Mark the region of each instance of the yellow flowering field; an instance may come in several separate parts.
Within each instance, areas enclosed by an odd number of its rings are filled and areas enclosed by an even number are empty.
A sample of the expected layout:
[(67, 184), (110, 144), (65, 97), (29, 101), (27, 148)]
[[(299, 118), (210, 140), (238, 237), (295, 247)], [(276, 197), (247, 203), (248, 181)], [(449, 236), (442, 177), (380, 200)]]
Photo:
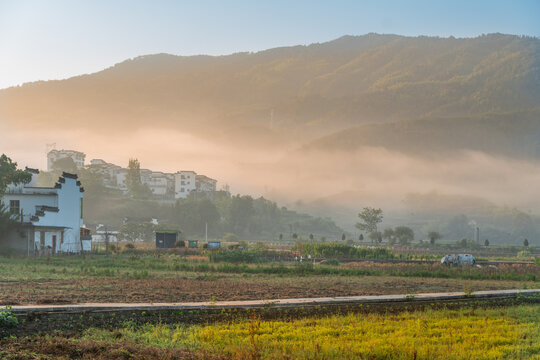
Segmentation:
[(224, 323), (220, 323), (203, 326), (167, 325), (161, 324), (157, 325), (129, 326), (113, 331), (93, 329), (87, 331), (82, 340), (115, 342), (119, 339), (161, 348), (182, 348), (194, 353), (215, 355), (227, 359), (540, 359), (540, 304), (526, 304), (514, 306), (491, 308), (430, 309), (392, 314), (358, 313), (285, 320), (273, 320), (263, 321), (256, 317)]
[(316, 319), (304, 319), (287, 322), (281, 321), (259, 321), (255, 319), (238, 323), (209, 326), (198, 329), (196, 336), (204, 348), (237, 359), (385, 359), (521, 359), (540, 358), (540, 305), (495, 309), (431, 310), (393, 315), (367, 314), (352, 314), (344, 316), (333, 316)]

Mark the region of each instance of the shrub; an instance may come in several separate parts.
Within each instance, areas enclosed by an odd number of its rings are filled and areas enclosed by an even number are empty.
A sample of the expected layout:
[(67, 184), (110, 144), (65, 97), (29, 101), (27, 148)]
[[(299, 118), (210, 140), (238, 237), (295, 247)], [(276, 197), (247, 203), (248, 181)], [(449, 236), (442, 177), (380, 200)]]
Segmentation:
[(329, 259), (325, 261), (321, 264), (332, 266), (337, 266), (341, 265), (340, 261), (336, 259)]
[(218, 262), (241, 263), (259, 263), (268, 262), (268, 260), (264, 253), (260, 251), (240, 250), (220, 250), (218, 251), (214, 251), (209, 253), (209, 258), (211, 262)]
[(10, 306), (7, 306), (4, 310), (0, 311), (0, 328), (12, 328), (18, 325), (18, 320), (16, 316), (13, 313)]
[(175, 247), (180, 248), (186, 247), (185, 246), (185, 241), (183, 240), (177, 240), (175, 243)]
[(232, 233), (226, 233), (225, 235), (224, 233), (223, 240), (225, 242), (238, 242), (239, 240), (238, 236)]
[(135, 245), (132, 243), (127, 243), (126, 245), (125, 243), (125, 248), (128, 249), (133, 250), (131, 249), (135, 249)]
[(296, 247), (301, 250), (303, 254), (308, 254), (318, 258), (322, 258), (371, 259), (393, 259), (395, 256), (391, 250), (384, 248), (376, 248), (372, 249), (366, 248), (359, 248), (341, 243), (303, 243)]

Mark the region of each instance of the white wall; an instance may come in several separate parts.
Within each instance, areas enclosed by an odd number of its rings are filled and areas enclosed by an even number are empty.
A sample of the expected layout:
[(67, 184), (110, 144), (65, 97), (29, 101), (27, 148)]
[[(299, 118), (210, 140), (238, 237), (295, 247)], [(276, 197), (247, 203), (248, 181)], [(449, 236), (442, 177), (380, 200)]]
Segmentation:
[(195, 181), (196, 173), (192, 171), (180, 171), (175, 174), (175, 198), (186, 198), (190, 193), (196, 189), (196, 183)]
[[(44, 216), (40, 216), (38, 220), (33, 222), (33, 225), (37, 227), (35, 231), (39, 231), (39, 227), (47, 228), (48, 227), (64, 227), (64, 238), (63, 244), (59, 245), (58, 250), (64, 252), (79, 252), (81, 247), (80, 238), (80, 229), (83, 224), (81, 216), (81, 202), (84, 194), (80, 192), (80, 188), (76, 185), (77, 179), (65, 178), (65, 183), (61, 183), (62, 187), (57, 190), (57, 202), (58, 212), (46, 211)], [(57, 244), (60, 244), (61, 236), (57, 236)]]
[(20, 208), (23, 212), (23, 221), (29, 222), (31, 216), (35, 215), (36, 211), (36, 206), (42, 206), (42, 205), (54, 207), (58, 207), (58, 198), (56, 194), (56, 189), (51, 189), (51, 195), (37, 194), (6, 194), (2, 200), (2, 201), (9, 211), (10, 200), (19, 200), (20, 204)]

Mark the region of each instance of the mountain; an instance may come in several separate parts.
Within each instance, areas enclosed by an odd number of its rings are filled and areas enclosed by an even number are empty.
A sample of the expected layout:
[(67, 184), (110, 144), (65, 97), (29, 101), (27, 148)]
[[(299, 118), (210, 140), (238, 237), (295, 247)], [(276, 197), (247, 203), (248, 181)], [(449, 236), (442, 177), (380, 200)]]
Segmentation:
[(528, 110), (492, 114), (474, 115), (467, 117), (427, 118), (412, 120), (406, 120), (398, 122), (365, 124), (327, 135), (304, 146), (301, 150), (308, 151), (323, 151), (327, 152), (338, 151), (356, 151), (364, 147), (381, 147), (391, 150), (423, 157), (439, 157), (443, 155), (448, 156), (464, 151), (476, 151), (495, 155), (534, 160), (540, 160), (540, 107)]
[[(349, 128), (365, 133), (395, 131), (397, 135), (410, 127), (441, 126), (441, 132), (455, 121), (460, 122), (459, 131), (466, 130), (469, 120), (485, 114), (516, 114), (536, 108), (540, 102), (540, 40), (536, 38), (494, 34), (471, 38), (408, 37), (393, 35), (368, 34), (363, 36), (347, 36), (325, 43), (271, 49), (255, 53), (240, 53), (224, 56), (178, 56), (163, 54), (142, 56), (122, 62), (100, 72), (57, 81), (41, 81), (0, 90), (0, 119), (20, 127), (77, 128), (116, 130), (150, 125), (174, 128), (222, 140), (240, 139), (258, 144), (273, 144), (277, 141), (306, 142)], [(451, 118), (456, 120), (427, 120), (399, 125), (379, 125), (420, 118), (425, 119)]]

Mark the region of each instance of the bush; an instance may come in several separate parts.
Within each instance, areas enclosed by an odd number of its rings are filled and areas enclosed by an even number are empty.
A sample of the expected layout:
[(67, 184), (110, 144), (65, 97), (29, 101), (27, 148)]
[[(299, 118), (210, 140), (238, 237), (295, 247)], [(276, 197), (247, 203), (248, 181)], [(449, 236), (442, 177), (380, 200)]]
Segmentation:
[(211, 262), (218, 262), (241, 263), (261, 263), (269, 261), (263, 252), (259, 251), (239, 250), (221, 250), (217, 251), (214, 251), (209, 254), (209, 258)]
[(340, 261), (336, 259), (328, 259), (321, 263), (324, 265), (334, 266), (338, 266), (341, 265)]
[(180, 248), (186, 247), (185, 246), (185, 241), (183, 240), (177, 240), (175, 243), (175, 247)]
[(224, 233), (223, 240), (225, 242), (238, 242), (239, 240), (238, 236), (232, 233), (226, 233), (225, 235)]
[(126, 245), (125, 243), (125, 248), (128, 249), (133, 250), (131, 249), (135, 249), (135, 245), (132, 243), (127, 243)]
[(12, 328), (17, 326), (18, 324), (18, 320), (16, 316), (13, 313), (10, 306), (7, 306), (4, 310), (0, 311), (0, 329), (3, 328)]
[(372, 249), (368, 248), (356, 248), (356, 247), (340, 243), (303, 243), (296, 247), (301, 249), (302, 253), (306, 255), (310, 255), (317, 258), (329, 258), (362, 259), (393, 259), (395, 256), (391, 250), (384, 248), (376, 248)]

